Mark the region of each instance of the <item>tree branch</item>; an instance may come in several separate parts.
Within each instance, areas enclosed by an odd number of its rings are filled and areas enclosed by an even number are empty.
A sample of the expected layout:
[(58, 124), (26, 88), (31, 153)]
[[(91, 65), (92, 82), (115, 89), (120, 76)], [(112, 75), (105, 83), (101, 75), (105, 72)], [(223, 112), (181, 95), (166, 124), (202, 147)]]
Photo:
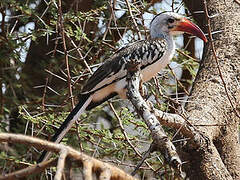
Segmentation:
[[(57, 159), (53, 159), (51, 160), (45, 161), (39, 164), (33, 165), (29, 167), (16, 171), (15, 172), (4, 175), (0, 175), (0, 180), (14, 180), (18, 178), (25, 177), (29, 175), (34, 174), (41, 172), (47, 168), (53, 166), (55, 166), (57, 163)], [(1, 137), (1, 133), (0, 135)]]
[(64, 53), (66, 68), (67, 72), (68, 86), (69, 95), (71, 100), (71, 106), (73, 110), (74, 107), (74, 101), (72, 89), (71, 78), (69, 63), (67, 48), (66, 43), (65, 35), (65, 31), (63, 23), (62, 5), (62, 1), (60, 0), (58, 2), (58, 17), (59, 17), (58, 21), (62, 38), (63, 44)]
[[(79, 163), (85, 165), (87, 164), (83, 163), (87, 161), (92, 163), (92, 172), (95, 173), (100, 173), (101, 178), (102, 177), (109, 177), (109, 175), (112, 179), (125, 180), (136, 180), (135, 178), (127, 174), (123, 171), (107, 163), (102, 162), (96, 159), (77, 151), (70, 147), (61, 144), (57, 144), (36, 138), (24, 135), (19, 134), (1, 133), (0, 134), (0, 142), (4, 142), (19, 143), (34, 147), (39, 149), (43, 149), (49, 151), (51, 151), (57, 153), (61, 153), (60, 158), (58, 161), (57, 170), (56, 177), (55, 175), (55, 180), (58, 178), (59, 179), (61, 173), (64, 166), (64, 162), (65, 158), (69, 158), (72, 162), (76, 161), (81, 162)], [(48, 162), (43, 162), (39, 164), (30, 167), (28, 168), (33, 170), (29, 171), (20, 172), (18, 171), (2, 176), (0, 176), (0, 180), (2, 179), (6, 179), (6, 177), (11, 176), (12, 179), (16, 178), (16, 174), (18, 175), (17, 177), (24, 177), (30, 174), (42, 172), (45, 169), (51, 165), (45, 165), (45, 163), (50, 163), (50, 161), (46, 161)], [(88, 171), (91, 167), (85, 168), (87, 167), (83, 167), (83, 169), (88, 169)], [(43, 166), (44, 163), (44, 168), (38, 168), (42, 166)], [(19, 170), (22, 171), (24, 170)]]
[(84, 159), (83, 164), (83, 174), (85, 178), (85, 180), (92, 180), (92, 171), (93, 163), (90, 161), (85, 160), (87, 161), (85, 161)]
[(55, 174), (54, 180), (61, 180), (62, 175), (64, 168), (65, 164), (65, 160), (67, 156), (68, 152), (69, 151), (65, 148), (63, 148), (60, 153), (60, 156), (58, 160), (56, 175)]
[(157, 119), (159, 120), (162, 125), (176, 129), (180, 129), (181, 134), (185, 136), (186, 137), (191, 138), (191, 144), (197, 148), (200, 147), (205, 147), (207, 144), (206, 138), (204, 134), (200, 133), (187, 119), (177, 114), (175, 114), (164, 112), (152, 107), (152, 110)]
[(155, 144), (155, 148), (159, 151), (161, 152), (164, 157), (166, 162), (177, 171), (180, 176), (182, 176), (182, 174), (181, 167), (182, 163), (176, 151), (176, 148), (165, 133), (161, 125), (157, 119), (154, 114), (149, 111), (149, 107), (145, 101), (143, 99), (139, 92), (140, 75), (139, 68), (139, 62), (132, 60), (132, 61), (128, 63), (128, 72), (127, 76), (128, 86), (127, 85), (128, 90), (127, 95), (130, 100), (135, 107), (138, 113), (143, 119), (147, 125), (151, 132), (153, 140)]

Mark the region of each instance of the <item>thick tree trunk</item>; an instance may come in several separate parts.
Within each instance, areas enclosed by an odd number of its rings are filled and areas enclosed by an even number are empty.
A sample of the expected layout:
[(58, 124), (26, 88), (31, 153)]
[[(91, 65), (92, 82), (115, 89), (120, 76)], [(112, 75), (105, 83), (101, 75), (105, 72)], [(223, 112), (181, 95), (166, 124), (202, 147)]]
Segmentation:
[[(210, 19), (211, 23), (212, 32), (221, 30), (223, 32), (213, 35), (214, 41), (213, 41), (223, 78), (226, 84), (227, 93), (225, 89), (219, 73), (215, 57), (209, 41), (207, 50), (194, 84), (189, 102), (186, 106), (190, 123), (196, 127), (201, 133), (205, 134), (208, 139), (207, 146), (196, 149), (188, 147), (186, 151), (190, 158), (185, 157), (189, 162), (184, 167), (190, 179), (240, 179), (240, 148), (238, 140), (239, 122), (240, 119), (236, 113), (240, 114), (239, 109), (240, 104), (239, 99), (240, 85), (239, 87), (240, 77), (240, 10), (240, 5), (234, 1), (226, 0), (212, 0), (207, 2), (207, 7), (209, 16), (218, 15)], [(233, 105), (231, 105), (227, 95), (228, 93)]]

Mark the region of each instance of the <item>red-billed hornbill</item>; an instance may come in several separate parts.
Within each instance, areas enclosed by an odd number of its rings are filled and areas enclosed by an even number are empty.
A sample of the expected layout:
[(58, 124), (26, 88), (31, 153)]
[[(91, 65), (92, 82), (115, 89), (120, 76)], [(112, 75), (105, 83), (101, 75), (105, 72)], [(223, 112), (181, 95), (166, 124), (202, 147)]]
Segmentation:
[[(76, 106), (71, 112), (52, 138), (51, 141), (59, 143), (72, 126), (73, 124), (79, 117), (84, 110), (89, 110), (111, 98), (118, 94), (122, 98), (126, 98), (127, 85), (126, 78), (127, 71), (126, 66), (127, 62), (132, 59), (139, 60), (141, 63), (141, 67), (142, 81), (144, 82), (148, 81), (169, 63), (173, 56), (175, 51), (175, 44), (172, 36), (187, 33), (196, 36), (207, 42), (207, 40), (204, 34), (199, 27), (182, 16), (176, 13), (170, 12), (164, 12), (154, 17), (150, 25), (150, 31), (151, 39), (138, 41), (127, 46), (119, 50), (103, 63), (94, 73), (87, 82), (80, 95), (79, 103)], [(46, 151), (40, 156), (39, 162), (47, 158)]]

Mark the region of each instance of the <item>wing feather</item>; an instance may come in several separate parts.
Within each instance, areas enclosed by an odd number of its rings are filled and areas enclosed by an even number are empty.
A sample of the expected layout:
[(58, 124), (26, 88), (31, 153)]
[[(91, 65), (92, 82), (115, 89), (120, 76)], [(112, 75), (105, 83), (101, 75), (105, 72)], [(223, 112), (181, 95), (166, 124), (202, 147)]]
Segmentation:
[[(126, 71), (125, 67), (126, 63), (129, 59), (136, 59), (136, 58), (142, 61), (142, 66), (145, 67), (149, 64), (152, 64), (153, 62), (158, 60), (163, 55), (166, 50), (167, 46), (167, 43), (163, 40), (165, 39), (157, 39), (153, 40), (144, 40), (138, 41), (128, 45), (125, 47), (120, 49), (115, 53), (100, 66), (89, 79), (84, 87), (82, 91), (82, 94), (88, 93), (92, 93), (120, 79), (121, 79), (126, 76)], [(161, 48), (158, 48), (160, 44)]]

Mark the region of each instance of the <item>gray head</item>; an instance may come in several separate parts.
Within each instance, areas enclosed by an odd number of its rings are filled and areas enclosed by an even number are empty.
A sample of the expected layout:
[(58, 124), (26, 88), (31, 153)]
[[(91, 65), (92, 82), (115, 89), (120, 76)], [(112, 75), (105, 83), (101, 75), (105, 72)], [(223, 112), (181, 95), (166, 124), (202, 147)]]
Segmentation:
[(150, 34), (152, 38), (162, 38), (180, 34), (183, 34), (184, 32), (189, 34), (194, 35), (200, 38), (204, 41), (207, 42), (207, 40), (204, 34), (199, 27), (187, 19), (183, 16), (177, 13), (171, 12), (165, 12), (155, 16), (151, 22), (150, 27)]

